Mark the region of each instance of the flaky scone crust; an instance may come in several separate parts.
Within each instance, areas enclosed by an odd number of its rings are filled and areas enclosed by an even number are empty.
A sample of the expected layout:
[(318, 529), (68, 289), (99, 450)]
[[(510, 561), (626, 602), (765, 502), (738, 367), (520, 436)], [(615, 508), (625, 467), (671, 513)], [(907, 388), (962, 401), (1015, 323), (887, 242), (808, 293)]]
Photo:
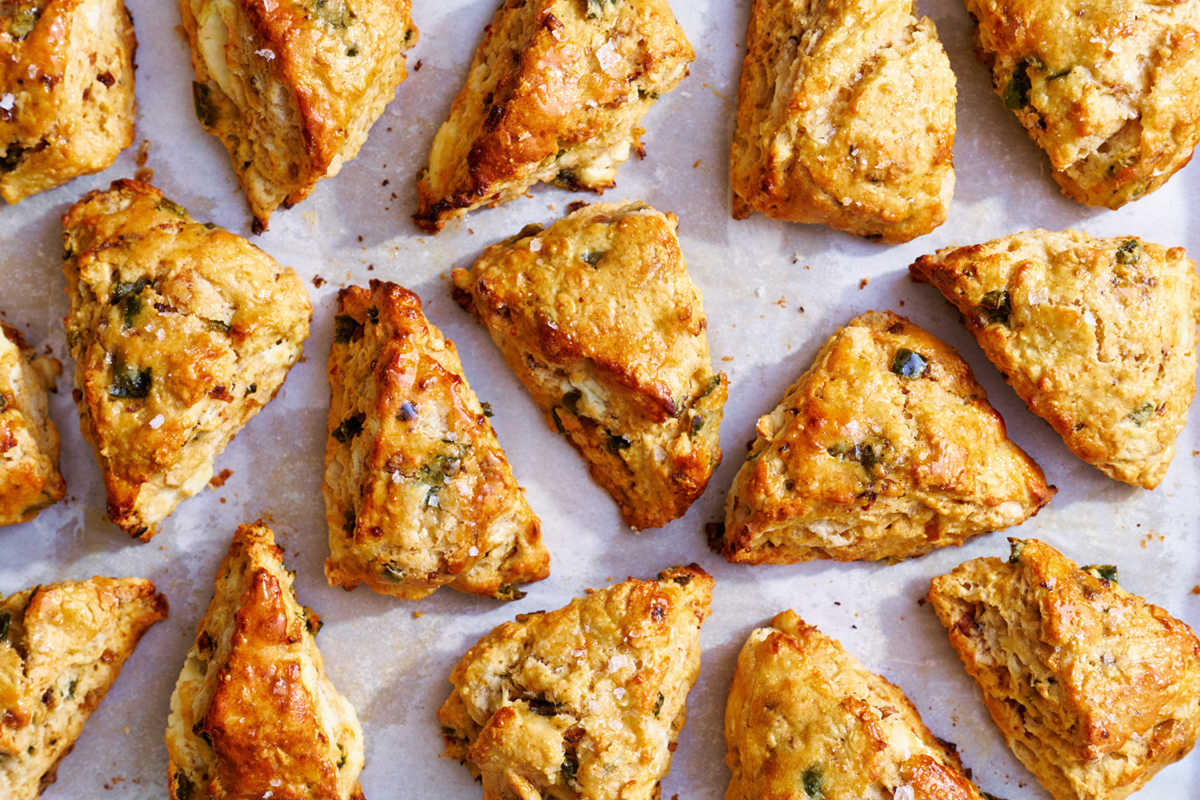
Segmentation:
[(1132, 237), (1096, 238), (1071, 229), (1059, 234), (1036, 229), (970, 247), (948, 248), (920, 258), (909, 268), (915, 280), (933, 285), (963, 313), (969, 331), (1031, 410), (1049, 422), (1075, 454), (1114, 479), (1152, 489), (1164, 479), (1196, 390), (1197, 328), (1200, 318), (1200, 275), (1181, 247), (1167, 248)]
[(682, 515), (702, 493), (721, 459), (718, 432), (727, 393), (727, 378), (711, 370), (701, 293), (688, 276), (676, 233), (676, 218), (641, 203), (586, 205), (544, 230), (532, 225), (511, 239), (488, 248), (470, 270), (453, 270), (454, 298), (482, 322), (548, 420), (587, 459), (592, 478), (616, 499), (627, 523), (635, 529), (659, 527)]
[(1159, 770), (1188, 754), (1200, 733), (1200, 641), (1187, 625), (1115, 584), (1115, 567), (1079, 567), (1049, 546), (1039, 541), (1011, 539), (1012, 553), (1007, 562), (996, 558), (975, 559), (932, 581), (928, 599), (950, 635), (950, 641), (981, 690), (989, 711), (1017, 757), (1029, 768), (1056, 800), (1120, 800), (1137, 790)]
[(668, 772), (675, 743), (685, 721), (687, 695), (697, 679), (700, 665), (699, 630), (709, 613), (713, 579), (695, 564), (663, 571), (655, 581), (632, 580), (578, 598), (562, 609), (518, 616), (517, 621), (499, 625), (466, 653), (449, 677), (454, 691), (438, 713), (449, 756), (464, 762), (483, 783), (484, 800), (578, 800), (621, 797), (627, 800), (659, 800), (659, 782)]
[(48, 392), (55, 390), (55, 383), (62, 370), (60, 362), (50, 356), (40, 356), (25, 340), (20, 331), (0, 322), (0, 526), (30, 521), (44, 508), (62, 499), (67, 486), (58, 466), (60, 443), (58, 431), (48, 414)]
[[(726, 503), (725, 531), (712, 545), (731, 561), (747, 563), (791, 563), (819, 558), (850, 560), (902, 559), (948, 545), (959, 545), (970, 536), (1019, 524), (1039, 510), (1054, 494), (1039, 466), (1007, 437), (1005, 426), (966, 363), (954, 349), (902, 317), (888, 312), (868, 312), (853, 319), (825, 343), (809, 370), (788, 389), (781, 404), (757, 422), (757, 435), (746, 461), (735, 478)], [(912, 377), (900, 373), (907, 367)]]

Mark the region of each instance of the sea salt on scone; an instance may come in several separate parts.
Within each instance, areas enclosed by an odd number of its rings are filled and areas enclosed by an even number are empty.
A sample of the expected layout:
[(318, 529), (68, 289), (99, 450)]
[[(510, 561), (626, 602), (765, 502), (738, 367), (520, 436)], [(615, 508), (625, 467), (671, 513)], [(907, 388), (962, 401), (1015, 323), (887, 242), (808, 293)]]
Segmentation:
[(1114, 566), (1080, 567), (1041, 541), (1010, 539), (1012, 550), (1007, 563), (996, 558), (975, 559), (932, 581), (929, 599), (964, 664), (981, 689), (986, 704), (1012, 750), (1056, 800), (1119, 800), (1133, 793), (1164, 767), (1188, 754), (1200, 733), (1200, 641), (1187, 625), (1118, 586)]
[(1200, 4), (1193, 2), (1154, 2), (1150, 0), (1081, 0), (965, 0), (968, 10), (978, 23), (975, 35), (979, 55), (991, 68), (995, 90), (1050, 159), (1054, 177), (1065, 195), (1088, 205), (1117, 208), (1160, 187), (1189, 161), (1200, 138)]
[(331, 553), (325, 567), (329, 583), (351, 589), (363, 582), (376, 592), (418, 600), (444, 585), (473, 594), (504, 599), (520, 598), (519, 585), (543, 579), (549, 574), (549, 556), (541, 539), (540, 524), (518, 486), (484, 410), (465, 378), (456, 348), (423, 314), (419, 297), (401, 286), (372, 280), (369, 289), (352, 286), (341, 290), (329, 363), (331, 395), (323, 484)]
[(66, 486), (58, 467), (60, 443), (57, 428), (48, 415), (48, 392), (53, 391), (62, 367), (56, 359), (40, 355), (27, 344), (19, 330), (0, 322), (0, 526), (32, 520), (44, 508), (62, 499)]
[(1076, 455), (1115, 479), (1153, 490), (1164, 478), (1196, 390), (1197, 347), (1200, 318), (1200, 275), (1181, 247), (1167, 248), (1132, 237), (1099, 239), (1071, 229), (1059, 234), (1036, 229), (970, 247), (948, 248), (918, 259), (910, 268), (915, 280), (936, 286), (961, 312), (985, 353), (1034, 413), (1048, 421)]
[(674, 89), (685, 76), (694, 53), (666, 0), (509, 0), (501, 4), (477, 50), (466, 81), (434, 141), (427, 166), (418, 177), (419, 206), (413, 220), (427, 232), (436, 233), (448, 221), (484, 204), (496, 205), (519, 197), (537, 182), (552, 181), (566, 188), (600, 191), (613, 186), (616, 172), (634, 147), (641, 153), (641, 120), (659, 97)]
[(1015, 525), (1035, 514), (1056, 492), (1046, 484), (1042, 470), (1006, 435), (1005, 425), (965, 362), (950, 346), (903, 318), (889, 312), (869, 312), (854, 319), (827, 340), (809, 370), (789, 388), (779, 406), (757, 422), (757, 437), (727, 496), (725, 531), (712, 545), (731, 561), (749, 563), (791, 563), (818, 558), (849, 560), (902, 559), (948, 545), (959, 545), (970, 536)]
[(409, 0), (179, 0), (182, 19), (192, 50), (195, 112), (201, 124), (224, 143), (255, 220), (255, 230), (265, 229), (273, 211), (281, 204), (288, 208), (308, 196), (320, 179), (338, 174), (344, 163), (354, 158), (372, 126), (407, 76), (404, 53), (416, 43), (417, 31), (411, 21)]
[(501, 624), (469, 650), (451, 673), (452, 694), (438, 712), (448, 756), (461, 760), (482, 783), (484, 800), (521, 798), (657, 800), (686, 716), (686, 701), (700, 668), (699, 630), (709, 613), (713, 579), (697, 566), (667, 569), (654, 581), (630, 580), (573, 600), (565, 609), (521, 615), (516, 622)]
[(121, 0), (8, 0), (0, 5), (0, 194), (10, 204), (68, 181), (107, 168), (133, 139), (135, 110), (133, 61), (136, 49), (133, 21)]
[(755, 0), (751, 10), (731, 160), (734, 218), (744, 219), (756, 210), (776, 220), (824, 224), (854, 234), (898, 244), (928, 232), (944, 222), (954, 186), (952, 154), (955, 132), (955, 78), (931, 20), (915, 17), (912, 0), (852, 0), (838, 4), (810, 3), (803, 0)]
[(530, 225), (517, 236), (489, 248), (470, 270), (454, 270), (455, 299), (482, 322), (552, 425), (588, 460), (592, 478), (617, 500), (627, 523), (635, 529), (661, 526), (682, 515), (702, 493), (721, 459), (718, 431), (727, 394), (727, 378), (711, 369), (701, 294), (688, 277), (676, 234), (676, 218), (640, 203), (587, 205), (544, 230)]
[(91, 191), (64, 216), (64, 270), (72, 309), (66, 320), (67, 338), (76, 365), (75, 392), (84, 437), (92, 444), (106, 484), (109, 518), (130, 534), (148, 541), (159, 521), (210, 481), (214, 460), (243, 425), (276, 394), (301, 352), (312, 308), (296, 274), (241, 238), (211, 224), (201, 224), (151, 186), (135, 181), (116, 181), (107, 192)]
[(363, 735), (354, 708), (329, 682), (315, 638), (320, 627), (319, 616), (296, 601), (292, 574), (285, 569), (272, 531), (260, 522), (239, 527), (217, 573), (213, 599), (198, 626), (196, 643), (190, 650), (171, 699), (171, 711), (166, 736), (171, 800), (218, 800), (224, 798), (302, 798), (314, 800), (363, 800), (358, 780), (364, 761)]
[(168, 603), (149, 580), (97, 578), (44, 585), (0, 599), (0, 732), (0, 796), (8, 800), (31, 800), (55, 780), (59, 762), (70, 752), (88, 718), (111, 688), (144, 633), (155, 623), (167, 617)]
[(981, 795), (963, 773), (958, 754), (935, 737), (923, 723), (916, 708), (896, 685), (869, 671), (837, 642), (803, 621), (792, 610), (777, 614), (770, 627), (754, 629), (739, 655), (725, 714), (726, 763), (733, 774), (724, 800), (758, 800), (762, 798), (874, 798), (881, 800), (981, 800)]

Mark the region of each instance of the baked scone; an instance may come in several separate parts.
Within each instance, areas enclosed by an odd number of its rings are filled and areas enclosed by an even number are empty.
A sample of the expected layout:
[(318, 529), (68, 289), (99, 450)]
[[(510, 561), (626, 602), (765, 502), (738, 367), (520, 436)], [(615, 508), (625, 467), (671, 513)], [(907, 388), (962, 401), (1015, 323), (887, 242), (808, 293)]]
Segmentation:
[(44, 508), (62, 499), (67, 485), (58, 468), (60, 444), (57, 428), (48, 415), (48, 392), (54, 391), (57, 378), (62, 372), (61, 364), (55, 358), (39, 355), (25, 340), (19, 330), (0, 322), (0, 526), (30, 521)]
[(1164, 479), (1196, 389), (1197, 328), (1200, 318), (1200, 275), (1181, 247), (1167, 248), (1132, 237), (1100, 239), (1071, 229), (1059, 234), (1038, 230), (1011, 235), (979, 245), (938, 250), (934, 256), (922, 256), (909, 268), (915, 280), (933, 285), (963, 313), (969, 331), (1031, 410), (1049, 422), (1076, 455), (1114, 479), (1152, 489)]
[(410, 18), (412, 0), (179, 0), (183, 25), (190, 43), (196, 79), (193, 87), (196, 116), (203, 127), (220, 139), (230, 153), (232, 165), (250, 206), (256, 231), (265, 230), (272, 212), (281, 204), (288, 208), (306, 198), (322, 178), (333, 176), (358, 153), (371, 127), (407, 76), (404, 53), (416, 43), (418, 33)]
[(155, 623), (168, 617), (168, 601), (150, 581), (136, 578), (99, 578), (50, 584), (22, 591), (0, 600), (0, 739), (0, 796), (8, 800), (30, 800), (55, 781), (59, 762), (70, 752), (86, 721), (111, 688), (144, 633)]
[(310, 800), (363, 800), (358, 780), (364, 761), (363, 734), (353, 706), (328, 681), (315, 639), (321, 624), (318, 616), (296, 600), (292, 574), (285, 569), (271, 530), (261, 522), (239, 527), (217, 573), (213, 599), (198, 625), (197, 640), (189, 652), (173, 694), (166, 737), (171, 800), (217, 800), (227, 798), (290, 798)]
[(133, 140), (135, 111), (134, 64), (136, 41), (132, 19), (121, 0), (9, 0), (0, 5), (0, 195), (11, 204), (80, 176), (105, 170)]
[(1117, 208), (1160, 187), (1190, 160), (1200, 135), (1200, 6), (1193, 2), (1155, 2), (1148, 0), (1073, 0), (1055, 3), (1044, 0), (966, 0), (967, 8), (978, 23), (975, 34), (978, 54), (991, 68), (995, 90), (1023, 124), (1028, 134), (1048, 154), (1054, 177), (1065, 195), (1087, 205)]
[(517, 484), (485, 412), (466, 379), (455, 347), (423, 314), (418, 296), (399, 285), (372, 280), (369, 289), (353, 286), (340, 290), (328, 371), (331, 390), (323, 485), (331, 554), (325, 566), (328, 583), (351, 589), (363, 582), (378, 593), (419, 600), (444, 585), (472, 594), (511, 600), (523, 596), (518, 585), (544, 579), (549, 573), (549, 557), (541, 538), (540, 524)]
[(276, 395), (307, 337), (311, 306), (299, 277), (247, 241), (210, 223), (197, 223), (184, 209), (147, 184), (122, 179), (105, 192), (91, 191), (64, 216), (64, 270), (72, 309), (66, 320), (67, 340), (76, 364), (75, 392), (84, 438), (92, 444), (105, 481), (110, 519), (131, 535), (150, 540), (159, 521), (210, 481), (214, 460), (251, 416)]
[(434, 140), (427, 167), (418, 176), (419, 206), (412, 219), (425, 231), (436, 234), (446, 222), (484, 204), (493, 206), (519, 197), (536, 183), (552, 181), (565, 188), (600, 192), (615, 185), (616, 168), (628, 158), (631, 148), (642, 151), (640, 122), (659, 97), (674, 89), (686, 75), (694, 53), (666, 0), (506, 0), (486, 28), (465, 83)]
[(495, 628), (467, 652), (449, 677), (455, 688), (438, 713), (448, 756), (461, 760), (482, 783), (484, 800), (594, 799), (657, 800), (686, 716), (686, 699), (700, 668), (699, 630), (709, 613), (713, 579), (696, 565), (662, 571), (655, 582), (631, 579), (575, 600), (556, 611), (528, 613)]
[(737, 124), (730, 155), (734, 218), (745, 219), (755, 210), (777, 220), (823, 224), (860, 236), (898, 244), (931, 231), (945, 221), (955, 182), (952, 155), (955, 132), (956, 81), (931, 19), (915, 17), (913, 0), (852, 0), (842, 3), (811, 3), (806, 0), (754, 0), (740, 82)]
[(1118, 586), (1113, 566), (1080, 567), (1040, 541), (1011, 539), (1012, 549), (1008, 562), (995, 558), (974, 559), (931, 581), (929, 599), (964, 664), (981, 689), (985, 703), (1012, 750), (1056, 800), (1120, 800), (1137, 790), (1161, 769), (1188, 754), (1200, 733), (1200, 641), (1187, 625)]
[(1039, 511), (1055, 493), (1038, 465), (1006, 436), (1006, 427), (967, 365), (952, 347), (900, 316), (887, 312), (868, 312), (853, 319), (826, 341), (812, 365), (787, 391), (780, 405), (757, 422), (757, 437), (727, 496), (724, 533), (712, 543), (729, 561), (747, 563), (792, 563), (819, 558), (854, 560), (901, 559), (962, 542), (970, 536), (1019, 524)]
[(510, 240), (489, 247), (470, 270), (454, 269), (455, 299), (483, 323), (548, 420), (587, 459), (593, 479), (616, 499), (627, 523), (634, 529), (659, 527), (684, 514), (703, 491), (721, 459), (718, 433), (727, 394), (727, 377), (712, 372), (701, 294), (689, 278), (676, 235), (676, 218), (641, 203), (587, 205), (544, 230), (532, 225)]
[(870, 671), (836, 641), (804, 622), (792, 610), (778, 614), (769, 627), (754, 629), (739, 655), (725, 714), (726, 762), (732, 775), (724, 800), (759, 800), (763, 798), (879, 798), (883, 800), (981, 800), (981, 795), (963, 773), (958, 753), (936, 738), (923, 723), (916, 708), (897, 686)]

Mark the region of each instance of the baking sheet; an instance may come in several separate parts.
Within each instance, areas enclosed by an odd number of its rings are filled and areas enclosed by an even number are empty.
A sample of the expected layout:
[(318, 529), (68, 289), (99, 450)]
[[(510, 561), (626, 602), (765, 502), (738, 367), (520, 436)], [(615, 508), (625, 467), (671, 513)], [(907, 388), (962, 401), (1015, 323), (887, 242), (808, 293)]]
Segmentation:
[[(275, 214), (269, 232), (252, 240), (303, 277), (316, 309), (305, 356), (273, 403), (248, 424), (215, 465), (234, 472), (225, 485), (184, 502), (150, 544), (135, 543), (104, 519), (104, 493), (96, 463), (79, 433), (61, 320), (68, 308), (60, 266), (60, 215), (86, 191), (135, 173), (134, 146), (110, 170), (0, 210), (0, 310), (38, 346), (49, 346), (66, 367), (51, 412), (61, 431), (68, 498), (31, 523), (0, 530), (0, 595), (40, 583), (104, 574), (151, 577), (171, 600), (171, 618), (150, 631), (106, 701), (96, 710), (46, 798), (165, 797), (165, 727), (172, 688), (211, 592), (213, 575), (237, 524), (262, 517), (271, 524), (297, 577), (298, 596), (327, 623), (318, 639), (330, 677), (357, 708), (366, 736), (365, 794), (369, 798), (473, 798), (482, 794), (465, 769), (444, 757), (435, 712), (448, 693), (446, 677), (459, 656), (486, 631), (520, 612), (560, 607), (585, 590), (695, 560), (716, 577), (713, 615), (702, 631), (703, 667), (663, 797), (722, 798), (727, 781), (721, 719), (737, 652), (750, 631), (789, 606), (905, 690), (936, 734), (956, 743), (981, 789), (1012, 800), (1049, 797), (1008, 752), (929, 606), (919, 606), (931, 578), (970, 558), (1006, 555), (1005, 533), (995, 533), (897, 565), (816, 563), (755, 567), (729, 565), (706, 549), (703, 525), (721, 518), (726, 491), (744, 456), (757, 417), (771, 409), (829, 334), (855, 314), (870, 309), (896, 310), (954, 345), (970, 363), (1009, 426), (1010, 435), (1040, 463), (1060, 493), (1016, 534), (1044, 539), (1081, 563), (1116, 563), (1124, 586), (1200, 626), (1200, 522), (1200, 413), (1194, 407), (1167, 479), (1152, 493), (1114, 482), (1075, 458), (1047, 425), (1029, 413), (959, 324), (957, 312), (935, 291), (909, 282), (906, 266), (921, 254), (1036, 227), (1076, 227), (1097, 235), (1133, 234), (1200, 254), (1200, 164), (1182, 170), (1164, 189), (1117, 212), (1086, 208), (1060, 196), (1043, 156), (992, 92), (986, 69), (974, 58), (968, 14), (955, 0), (923, 1), (920, 11), (934, 18), (958, 79), (957, 191), (947, 224), (903, 247), (873, 244), (825, 228), (730, 218), (727, 160), (749, 2), (675, 0), (675, 10), (697, 52), (690, 76), (646, 117), (647, 158), (626, 163), (605, 200), (640, 199), (677, 214), (689, 271), (705, 295), (711, 351), (732, 382), (721, 435), (726, 460), (693, 510), (666, 528), (635, 534), (623, 525), (615, 504), (589, 480), (582, 459), (547, 426), (482, 329), (449, 299), (447, 273), (529, 222), (549, 223), (581, 196), (545, 186), (499, 209), (478, 211), (432, 238), (412, 226), (416, 175), (460, 85), (494, 2), (417, 0), (414, 16), (422, 37), (409, 56), (410, 75), (358, 156), (298, 207)], [(509, 605), (444, 590), (419, 603), (328, 587), (321, 571), (327, 548), (320, 485), (328, 390), (325, 374), (337, 288), (374, 277), (399, 282), (421, 295), (429, 317), (458, 344), (472, 387), (497, 411), (493, 423), (544, 530), (553, 575)], [(192, 117), (190, 60), (174, 2), (128, 0), (138, 34), (138, 143), (147, 140), (154, 184), (197, 216), (249, 236), (249, 216), (222, 147)], [(1200, 780), (1200, 755), (1163, 770), (1138, 797), (1157, 800), (1194, 796)]]

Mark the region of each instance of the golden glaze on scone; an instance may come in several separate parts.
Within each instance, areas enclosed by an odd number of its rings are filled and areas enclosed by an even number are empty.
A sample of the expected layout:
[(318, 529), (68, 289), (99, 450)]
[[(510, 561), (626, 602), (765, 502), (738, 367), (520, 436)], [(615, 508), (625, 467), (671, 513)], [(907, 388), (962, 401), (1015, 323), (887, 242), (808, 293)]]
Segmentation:
[(307, 197), (320, 179), (336, 175), (344, 163), (354, 158), (372, 126), (407, 76), (404, 53), (417, 42), (417, 30), (410, 21), (411, 0), (179, 0), (182, 19), (191, 47), (195, 72), (194, 99), (198, 121), (225, 144), (259, 230), (265, 229), (272, 212), (281, 204), (288, 208)]
[(1013, 751), (1056, 800), (1119, 800), (1134, 792), (1161, 769), (1188, 754), (1200, 733), (1200, 641), (1187, 625), (1117, 585), (1114, 566), (1081, 568), (1041, 541), (1011, 539), (1012, 549), (1008, 562), (995, 558), (974, 559), (933, 580), (928, 597), (964, 664), (978, 684), (992, 716)]
[(928, 232), (944, 222), (954, 186), (952, 155), (955, 132), (955, 78), (931, 20), (915, 18), (912, 0), (850, 0), (837, 4), (810, 0), (754, 0), (740, 82), (737, 126), (730, 155), (734, 218), (745, 219), (756, 210), (776, 220), (824, 224), (854, 234), (898, 244)]
[(1160, 187), (1189, 161), (1200, 138), (1200, 3), (1175, 0), (966, 0), (967, 8), (978, 22), (975, 37), (980, 57), (991, 66), (995, 90), (1050, 159), (1054, 177), (1065, 195), (1087, 205), (1117, 208)]
[(505, 0), (485, 31), (465, 83), (435, 138), (427, 167), (418, 177), (419, 206), (413, 220), (428, 233), (437, 233), (447, 221), (485, 204), (496, 205), (519, 197), (536, 183), (552, 181), (566, 188), (600, 191), (613, 186), (618, 166), (628, 158), (631, 148), (642, 151), (640, 121), (659, 97), (677, 87), (695, 55), (666, 0)]
[(757, 437), (727, 496), (725, 533), (712, 544), (731, 561), (749, 563), (791, 563), (818, 558), (849, 560), (904, 559), (946, 545), (959, 545), (969, 536), (1022, 523), (1050, 500), (1056, 490), (1046, 484), (1043, 472), (1006, 434), (1005, 426), (965, 362), (950, 346), (903, 318), (889, 312), (868, 312), (852, 320), (825, 343), (809, 370), (788, 389), (781, 404), (757, 422)]
[(61, 364), (53, 357), (41, 356), (27, 344), (19, 330), (0, 322), (0, 526), (33, 520), (43, 508), (63, 499), (66, 486), (58, 467), (60, 443), (57, 428), (48, 415), (47, 392), (55, 390), (56, 379), (62, 372)]
[(11, 204), (80, 176), (105, 170), (133, 140), (135, 109), (133, 61), (136, 49), (133, 21), (121, 0), (8, 0), (0, 5), (0, 195)]
[(958, 754), (935, 737), (923, 723), (916, 708), (896, 685), (869, 671), (837, 642), (803, 621), (792, 610), (777, 614), (770, 627), (754, 629), (739, 655), (725, 714), (726, 763), (733, 774), (724, 800), (777, 800), (809, 798), (866, 798), (870, 800), (980, 800), (980, 794), (963, 773)]
[(72, 307), (66, 321), (67, 337), (76, 366), (75, 392), (84, 438), (92, 444), (106, 484), (109, 518), (127, 532), (147, 540), (155, 534), (155, 525), (210, 480), (213, 461), (251, 416), (273, 398), (301, 353), (312, 308), (296, 274), (241, 238), (211, 224), (201, 224), (151, 186), (134, 181), (116, 181), (107, 192), (92, 191), (64, 215), (64, 271)]
[(627, 523), (635, 529), (661, 526), (682, 515), (705, 488), (721, 459), (718, 432), (727, 393), (727, 378), (711, 369), (701, 294), (688, 277), (676, 234), (676, 218), (641, 203), (587, 205), (544, 230), (530, 225), (517, 236), (489, 248), (470, 270), (454, 269), (455, 299), (483, 323), (515, 372), (553, 425), (587, 459), (592, 477), (618, 502)]
[(464, 762), (475, 776), (482, 779), (484, 800), (659, 800), (659, 782), (667, 774), (676, 741), (685, 721), (687, 695), (697, 679), (700, 665), (699, 630), (709, 613), (713, 579), (696, 565), (662, 571), (656, 581), (630, 580), (573, 600), (566, 608), (517, 616), (517, 621), (500, 625), (469, 650), (450, 675), (454, 690), (438, 713), (449, 756)]
[(168, 602), (149, 580), (97, 578), (44, 585), (0, 599), (0, 796), (8, 800), (31, 800), (55, 780), (60, 760), (70, 752), (90, 714), (104, 698), (147, 629), (168, 615)]
[(171, 712), (166, 735), (171, 800), (226, 800), (273, 797), (282, 800), (363, 800), (358, 778), (363, 766), (363, 736), (354, 708), (328, 681), (315, 639), (321, 623), (317, 615), (296, 601), (292, 574), (285, 569), (272, 531), (260, 522), (239, 527), (217, 573), (214, 595), (202, 620), (171, 699)]
[(1132, 237), (1098, 239), (1072, 229), (1058, 234), (1035, 229), (974, 246), (939, 250), (934, 256), (923, 256), (909, 268), (915, 280), (936, 286), (961, 312), (985, 353), (1034, 413), (1048, 421), (1076, 455), (1117, 480), (1152, 489), (1164, 479), (1196, 389), (1197, 325), (1200, 321), (1200, 275), (1181, 247), (1167, 248)]
[(523, 596), (518, 585), (544, 579), (549, 573), (549, 557), (541, 538), (540, 524), (518, 486), (482, 406), (468, 384), (455, 347), (423, 314), (419, 297), (401, 286), (372, 280), (369, 289), (351, 286), (341, 291), (329, 364), (331, 396), (323, 483), (331, 553), (325, 567), (329, 583), (351, 589), (363, 582), (379, 593), (420, 600), (443, 585), (474, 594), (511, 600)]

